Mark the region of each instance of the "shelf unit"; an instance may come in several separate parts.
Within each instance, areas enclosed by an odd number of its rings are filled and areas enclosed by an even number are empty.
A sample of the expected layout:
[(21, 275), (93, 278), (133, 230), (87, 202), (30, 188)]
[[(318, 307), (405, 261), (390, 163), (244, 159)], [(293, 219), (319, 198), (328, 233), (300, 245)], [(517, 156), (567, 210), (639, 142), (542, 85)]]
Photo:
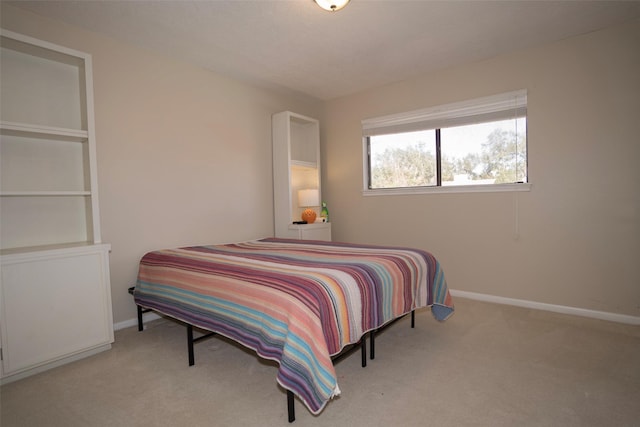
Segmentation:
[[(294, 221), (300, 221), (303, 208), (298, 205), (297, 194), (299, 190), (309, 188), (317, 188), (321, 198), (320, 137), (318, 120), (288, 111), (272, 115), (274, 202), (275, 236), (284, 238), (320, 240), (331, 240), (331, 223), (293, 224)], [(320, 206), (313, 208), (320, 218)]]
[(0, 286), (0, 332), (3, 357), (0, 372), (3, 382), (55, 363), (110, 347), (113, 337), (108, 256), (110, 246), (101, 242), (98, 202), (93, 105), (92, 62), (88, 54), (1, 29), (0, 50), (0, 252), (2, 267), (2, 282)]
[(3, 30), (1, 37), (1, 68), (0, 175), (0, 250), (4, 253), (9, 249), (35, 247), (73, 243), (101, 243), (98, 206), (91, 64), (90, 55)]

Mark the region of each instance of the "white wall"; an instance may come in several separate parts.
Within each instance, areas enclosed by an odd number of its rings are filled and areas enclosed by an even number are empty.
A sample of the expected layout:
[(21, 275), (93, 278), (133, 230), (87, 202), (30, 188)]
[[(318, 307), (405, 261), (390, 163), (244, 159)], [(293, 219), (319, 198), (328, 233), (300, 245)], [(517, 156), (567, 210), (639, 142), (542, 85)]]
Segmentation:
[[(542, 47), (425, 75), (415, 79), (327, 102), (264, 91), (164, 57), (2, 4), (2, 27), (93, 54), (98, 164), (103, 240), (112, 244), (111, 271), (115, 323), (135, 318), (135, 308), (126, 290), (135, 280), (139, 258), (148, 250), (184, 245), (226, 242), (273, 235), (273, 212), (271, 178), (271, 113), (289, 109), (321, 120), (324, 195), (328, 201), (336, 240), (417, 246), (431, 251), (441, 260), (451, 289), (640, 316), (640, 168), (640, 98), (640, 22), (626, 25)], [(529, 151), (531, 192), (362, 197), (362, 150), (360, 119), (484, 96), (522, 88), (529, 90)]]
[(273, 205), (271, 151), (271, 114), (289, 109), (318, 119), (322, 104), (317, 100), (270, 92), (248, 86), (187, 64), (171, 60), (95, 34), (2, 4), (2, 27), (17, 32), (92, 54), (94, 69), (95, 109), (100, 205), (103, 241), (112, 245), (110, 258), (114, 323), (135, 318), (135, 306), (126, 289), (135, 283), (139, 258), (147, 251), (167, 247), (237, 241), (273, 235)]
[[(336, 240), (417, 246), (432, 251), (441, 261), (451, 289), (640, 317), (640, 140), (640, 21), (627, 25), (484, 61), (428, 74), (415, 79), (327, 102), (323, 127), (324, 187), (333, 223), (333, 235)], [(369, 197), (362, 196), (362, 144), (360, 123), (363, 119), (515, 90), (528, 89), (529, 174), (532, 190), (526, 193), (480, 193)]]

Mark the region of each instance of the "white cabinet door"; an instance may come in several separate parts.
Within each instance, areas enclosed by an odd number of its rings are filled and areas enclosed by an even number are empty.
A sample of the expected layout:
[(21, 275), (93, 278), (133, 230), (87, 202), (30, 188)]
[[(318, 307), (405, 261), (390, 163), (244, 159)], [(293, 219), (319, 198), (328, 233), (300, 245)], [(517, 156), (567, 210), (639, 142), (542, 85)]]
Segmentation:
[(7, 255), (2, 257), (2, 267), (0, 293), (0, 315), (3, 357), (2, 364), (4, 377), (110, 344), (113, 340), (113, 333), (108, 263), (109, 245), (90, 245), (86, 247)]

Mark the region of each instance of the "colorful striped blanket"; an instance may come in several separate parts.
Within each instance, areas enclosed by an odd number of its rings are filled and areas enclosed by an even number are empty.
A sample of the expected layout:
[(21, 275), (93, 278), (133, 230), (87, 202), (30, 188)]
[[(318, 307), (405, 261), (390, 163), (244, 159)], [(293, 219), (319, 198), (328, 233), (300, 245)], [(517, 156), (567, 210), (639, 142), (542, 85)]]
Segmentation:
[(219, 333), (252, 349), (261, 357), (277, 361), (279, 365), (277, 380), (281, 386), (297, 395), (314, 414), (319, 413), (330, 399), (340, 393), (331, 357), (350, 344), (357, 343), (364, 334), (420, 307), (432, 307), (432, 314), (439, 320), (444, 320), (452, 314), (454, 309), (442, 270), (437, 260), (428, 252), (415, 249), (314, 241), (275, 239), (271, 238), (234, 244), (190, 247), (149, 252), (141, 259), (134, 297), (137, 304), (199, 327)]

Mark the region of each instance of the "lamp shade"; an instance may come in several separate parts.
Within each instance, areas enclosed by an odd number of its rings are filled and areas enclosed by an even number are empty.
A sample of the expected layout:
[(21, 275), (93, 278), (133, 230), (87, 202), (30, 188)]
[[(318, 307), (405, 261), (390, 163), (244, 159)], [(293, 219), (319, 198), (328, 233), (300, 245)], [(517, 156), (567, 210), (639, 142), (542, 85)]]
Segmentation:
[(304, 189), (298, 191), (298, 207), (313, 207), (320, 206), (319, 189)]

